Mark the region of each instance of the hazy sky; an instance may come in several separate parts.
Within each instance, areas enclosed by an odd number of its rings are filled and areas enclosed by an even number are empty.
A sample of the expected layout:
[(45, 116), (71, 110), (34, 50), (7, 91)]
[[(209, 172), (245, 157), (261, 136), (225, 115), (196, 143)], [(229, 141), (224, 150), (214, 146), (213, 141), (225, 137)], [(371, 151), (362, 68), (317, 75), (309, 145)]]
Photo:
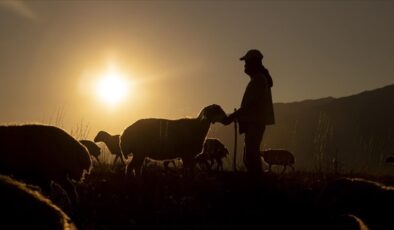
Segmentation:
[[(125, 127), (140, 118), (159, 117), (174, 119), (185, 116), (195, 116), (202, 107), (213, 103), (220, 104), (228, 112), (239, 106), (248, 78), (243, 72), (243, 64), (239, 59), (249, 48), (259, 48), (265, 56), (263, 62), (270, 71), (274, 81), (273, 94), (274, 102), (287, 102), (331, 96), (340, 97), (394, 83), (394, 1), (176, 1), (9, 1), (1, 0), (0, 8), (0, 123), (45, 122), (63, 126), (68, 131), (77, 129), (82, 124), (90, 127), (90, 138), (100, 129), (119, 134)], [(123, 102), (113, 108), (99, 100), (94, 87), (109, 66), (114, 66), (132, 85), (131, 90)]]

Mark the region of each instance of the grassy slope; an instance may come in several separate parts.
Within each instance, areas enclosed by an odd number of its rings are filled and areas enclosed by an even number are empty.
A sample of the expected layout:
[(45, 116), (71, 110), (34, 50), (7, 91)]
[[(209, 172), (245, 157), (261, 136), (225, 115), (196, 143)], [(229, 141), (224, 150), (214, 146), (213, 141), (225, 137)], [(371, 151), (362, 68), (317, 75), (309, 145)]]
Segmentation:
[[(197, 173), (194, 181), (187, 181), (177, 174), (166, 172), (162, 168), (155, 166), (150, 167), (140, 180), (124, 177), (122, 168), (111, 169), (107, 166), (101, 166), (96, 168), (84, 184), (79, 185), (80, 203), (74, 214), (74, 218), (80, 229), (224, 229), (249, 229), (253, 226), (270, 227), (267, 229), (282, 229), (290, 227), (296, 229), (338, 229), (338, 216), (335, 210), (328, 209), (319, 203), (319, 194), (330, 181), (340, 176), (338, 175), (321, 175), (308, 173), (289, 173), (282, 176), (275, 174), (266, 175), (257, 180), (251, 180), (245, 172), (222, 172), (217, 174)], [(382, 181), (388, 184), (394, 185), (394, 178), (390, 177), (383, 178), (368, 178)]]

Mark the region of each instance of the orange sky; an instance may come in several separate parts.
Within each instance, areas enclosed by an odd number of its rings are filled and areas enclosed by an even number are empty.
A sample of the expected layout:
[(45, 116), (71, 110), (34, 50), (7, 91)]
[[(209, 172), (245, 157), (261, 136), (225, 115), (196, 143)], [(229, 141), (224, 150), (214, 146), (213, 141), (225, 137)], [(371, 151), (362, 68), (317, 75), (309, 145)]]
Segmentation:
[[(214, 103), (220, 104), (228, 112), (239, 106), (248, 78), (243, 72), (243, 63), (238, 60), (249, 48), (259, 48), (265, 56), (263, 62), (270, 71), (274, 80), (273, 97), (275, 102), (287, 102), (331, 96), (338, 97), (348, 95), (394, 83), (392, 63), (394, 56), (394, 2), (386, 1), (184, 1), (0, 1), (0, 124), (33, 122), (56, 123), (67, 130), (76, 129), (81, 123), (90, 127), (89, 138), (101, 129), (117, 134), (137, 119), (149, 117), (177, 118), (196, 115), (202, 107)], [(110, 108), (96, 98), (91, 85), (105, 71), (109, 63), (113, 63), (133, 83), (134, 91), (118, 106)], [(56, 114), (62, 115), (56, 122)]]

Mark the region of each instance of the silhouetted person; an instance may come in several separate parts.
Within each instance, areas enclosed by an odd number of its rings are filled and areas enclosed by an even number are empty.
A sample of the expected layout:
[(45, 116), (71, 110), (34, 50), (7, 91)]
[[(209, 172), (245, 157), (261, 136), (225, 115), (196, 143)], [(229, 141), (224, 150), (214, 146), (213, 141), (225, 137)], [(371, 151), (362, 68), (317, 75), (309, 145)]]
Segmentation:
[(239, 134), (245, 133), (244, 160), (245, 165), (249, 173), (259, 176), (262, 171), (262, 165), (260, 155), (260, 146), (266, 126), (275, 123), (272, 99), (271, 90), (273, 83), (272, 79), (268, 71), (262, 64), (263, 55), (259, 50), (253, 49), (247, 52), (240, 60), (245, 61), (244, 72), (250, 77), (250, 81), (247, 86), (242, 100), (241, 107), (235, 112), (229, 115), (223, 124), (227, 125), (231, 123), (235, 120), (239, 122)]

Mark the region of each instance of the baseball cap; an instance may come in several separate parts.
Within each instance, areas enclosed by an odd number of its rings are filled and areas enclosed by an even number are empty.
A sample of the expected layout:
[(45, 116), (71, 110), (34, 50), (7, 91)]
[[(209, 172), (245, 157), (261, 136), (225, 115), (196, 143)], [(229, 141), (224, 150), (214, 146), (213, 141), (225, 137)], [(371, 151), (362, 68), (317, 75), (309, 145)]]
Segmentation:
[(263, 55), (262, 54), (259, 50), (255, 49), (250, 49), (244, 56), (240, 58), (240, 60), (244, 60), (247, 61), (245, 60), (257, 59), (261, 60), (263, 59)]

